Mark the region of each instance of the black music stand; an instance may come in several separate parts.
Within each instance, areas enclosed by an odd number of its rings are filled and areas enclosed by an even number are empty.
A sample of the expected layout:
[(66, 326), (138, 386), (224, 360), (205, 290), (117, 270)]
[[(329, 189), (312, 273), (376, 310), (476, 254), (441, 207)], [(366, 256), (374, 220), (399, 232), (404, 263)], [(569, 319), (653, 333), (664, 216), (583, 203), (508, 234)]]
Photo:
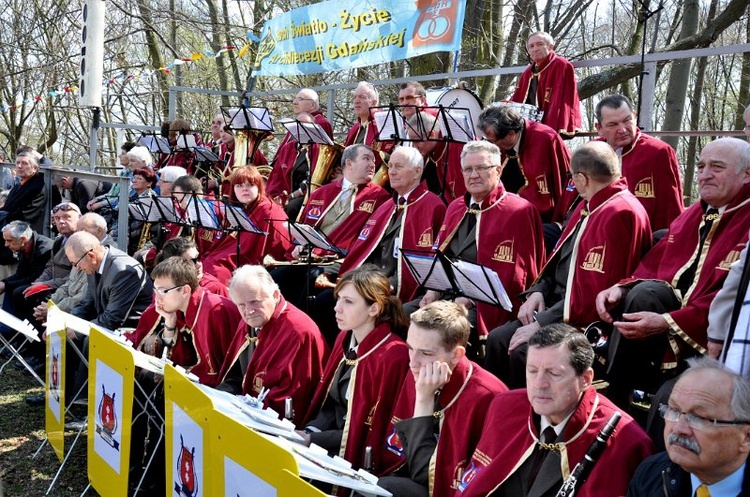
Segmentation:
[[(239, 235), (240, 232), (246, 232), (264, 236), (270, 234), (259, 229), (256, 224), (245, 211), (243, 205), (237, 202), (228, 201), (224, 201), (224, 219), (229, 225), (222, 230), (227, 233), (235, 232)], [(236, 253), (238, 267), (240, 263), (240, 237), (237, 235), (237, 244)]]
[(386, 106), (382, 106), (372, 107), (371, 110), (377, 130), (375, 140), (380, 142), (391, 141), (398, 143), (399, 142), (421, 141), (421, 138), (410, 138), (409, 132), (416, 136), (422, 136), (421, 130), (425, 127), (418, 113), (416, 114), (418, 122), (416, 127), (410, 125), (400, 112), (402, 108), (408, 106), (399, 106), (391, 104)]
[(143, 133), (137, 140), (137, 144), (146, 147), (151, 153), (168, 154), (172, 154), (172, 149), (167, 138), (155, 133)]
[(420, 287), (444, 293), (449, 293), (503, 308), (510, 312), (512, 308), (512, 304), (497, 273), (491, 269), (476, 263), (456, 258), (452, 258), (438, 250), (434, 252), (402, 251), (404, 261)]
[[(276, 121), (283, 125), (287, 130), (291, 138), (297, 142), (297, 149), (300, 150), (303, 145), (309, 145), (305, 151), (307, 164), (308, 163), (306, 183), (308, 186), (306, 195), (311, 191), (312, 183), (312, 165), (310, 161), (309, 146), (314, 144), (330, 146), (335, 145), (327, 133), (321, 126), (314, 122), (306, 122), (290, 119), (280, 119)], [(305, 198), (303, 206), (306, 200)]]

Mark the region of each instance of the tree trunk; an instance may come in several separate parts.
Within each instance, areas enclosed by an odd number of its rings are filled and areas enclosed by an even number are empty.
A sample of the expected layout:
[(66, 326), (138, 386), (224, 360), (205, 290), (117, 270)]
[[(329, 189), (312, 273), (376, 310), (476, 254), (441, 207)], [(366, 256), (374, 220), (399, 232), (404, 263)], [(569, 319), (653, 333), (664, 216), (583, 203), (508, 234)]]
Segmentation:
[(154, 24), (153, 19), (153, 12), (150, 4), (150, 0), (135, 0), (139, 8), (140, 15), (146, 26), (144, 33), (150, 61), (156, 75), (156, 81), (160, 98), (155, 93), (154, 97), (159, 99), (159, 105), (154, 102), (156, 108), (162, 108), (163, 119), (168, 119), (169, 84), (166, 74), (158, 69), (165, 66), (155, 31), (151, 28)]
[[(676, 131), (682, 129), (682, 122), (686, 103), (687, 89), (690, 74), (692, 59), (680, 59), (673, 62), (667, 88), (665, 118), (661, 129), (665, 131)], [(699, 0), (686, 0), (683, 5), (683, 15), (682, 26), (679, 39), (683, 39), (693, 35), (697, 32), (699, 17)], [(662, 139), (676, 150), (679, 142), (679, 136), (669, 136)]]
[[(735, 122), (735, 129), (742, 129), (746, 125), (743, 118), (744, 109), (750, 104), (750, 52), (745, 52), (742, 57), (742, 61), (738, 100)], [(750, 8), (749, 6), (746, 27), (746, 42), (750, 44)]]

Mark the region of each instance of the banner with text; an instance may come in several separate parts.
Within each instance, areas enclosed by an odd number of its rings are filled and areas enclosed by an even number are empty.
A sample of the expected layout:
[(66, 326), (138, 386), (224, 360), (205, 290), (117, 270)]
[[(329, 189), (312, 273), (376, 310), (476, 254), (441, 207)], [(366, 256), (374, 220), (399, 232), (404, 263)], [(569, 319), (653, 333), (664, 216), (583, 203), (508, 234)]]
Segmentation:
[(286, 76), (319, 73), (375, 65), (439, 51), (454, 51), (460, 48), (466, 0), (383, 0), (376, 2), (363, 2), (359, 0), (332, 0), (295, 9), (266, 22), (263, 29), (253, 74), (263, 76)]

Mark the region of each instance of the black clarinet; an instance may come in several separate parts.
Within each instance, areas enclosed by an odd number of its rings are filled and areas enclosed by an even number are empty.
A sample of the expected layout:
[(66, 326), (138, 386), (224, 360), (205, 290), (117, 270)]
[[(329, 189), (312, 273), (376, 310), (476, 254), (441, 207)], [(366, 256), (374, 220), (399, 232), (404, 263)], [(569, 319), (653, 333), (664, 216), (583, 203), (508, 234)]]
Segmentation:
[(597, 436), (587, 451), (584, 457), (575, 467), (563, 484), (556, 495), (556, 497), (573, 497), (578, 489), (585, 482), (602, 453), (605, 447), (607, 442), (621, 418), (621, 412), (615, 412)]

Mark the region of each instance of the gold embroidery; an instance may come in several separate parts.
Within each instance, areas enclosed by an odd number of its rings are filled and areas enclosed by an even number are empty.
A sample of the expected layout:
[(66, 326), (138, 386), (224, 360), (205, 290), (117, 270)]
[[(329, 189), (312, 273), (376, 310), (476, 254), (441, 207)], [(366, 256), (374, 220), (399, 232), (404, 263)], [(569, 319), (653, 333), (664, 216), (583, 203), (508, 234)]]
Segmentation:
[(547, 180), (545, 175), (538, 175), (535, 179), (540, 194), (548, 194), (550, 193), (548, 187)]
[(492, 259), (499, 262), (514, 263), (514, 240), (506, 240), (497, 245), (495, 249), (493, 254)]
[(375, 404), (370, 410), (366, 419), (365, 425), (372, 426), (374, 416), (375, 412), (376, 411), (379, 404), (379, 398), (378, 400)]
[(650, 177), (644, 178), (637, 183), (634, 188), (634, 195), (639, 198), (655, 198), (655, 195), (653, 183), (653, 176), (648, 176)]
[(431, 247), (433, 244), (431, 228), (427, 228), (419, 237), (417, 245), (420, 247)]
[(586, 255), (581, 265), (581, 269), (588, 271), (592, 271), (604, 274), (603, 266), (606, 252), (606, 244), (603, 246), (592, 247)]
[(363, 201), (357, 208), (358, 211), (361, 211), (369, 213), (373, 213), (375, 204), (374, 200), (366, 200), (368, 201)]
[(261, 373), (256, 374), (254, 378), (253, 379), (253, 389), (256, 393), (260, 393), (263, 387), (263, 379), (259, 376), (265, 372), (261, 372)]
[(717, 267), (717, 269), (725, 270), (729, 270), (732, 264), (737, 261), (740, 257), (740, 251), (732, 250), (727, 255), (724, 260), (721, 261)]

